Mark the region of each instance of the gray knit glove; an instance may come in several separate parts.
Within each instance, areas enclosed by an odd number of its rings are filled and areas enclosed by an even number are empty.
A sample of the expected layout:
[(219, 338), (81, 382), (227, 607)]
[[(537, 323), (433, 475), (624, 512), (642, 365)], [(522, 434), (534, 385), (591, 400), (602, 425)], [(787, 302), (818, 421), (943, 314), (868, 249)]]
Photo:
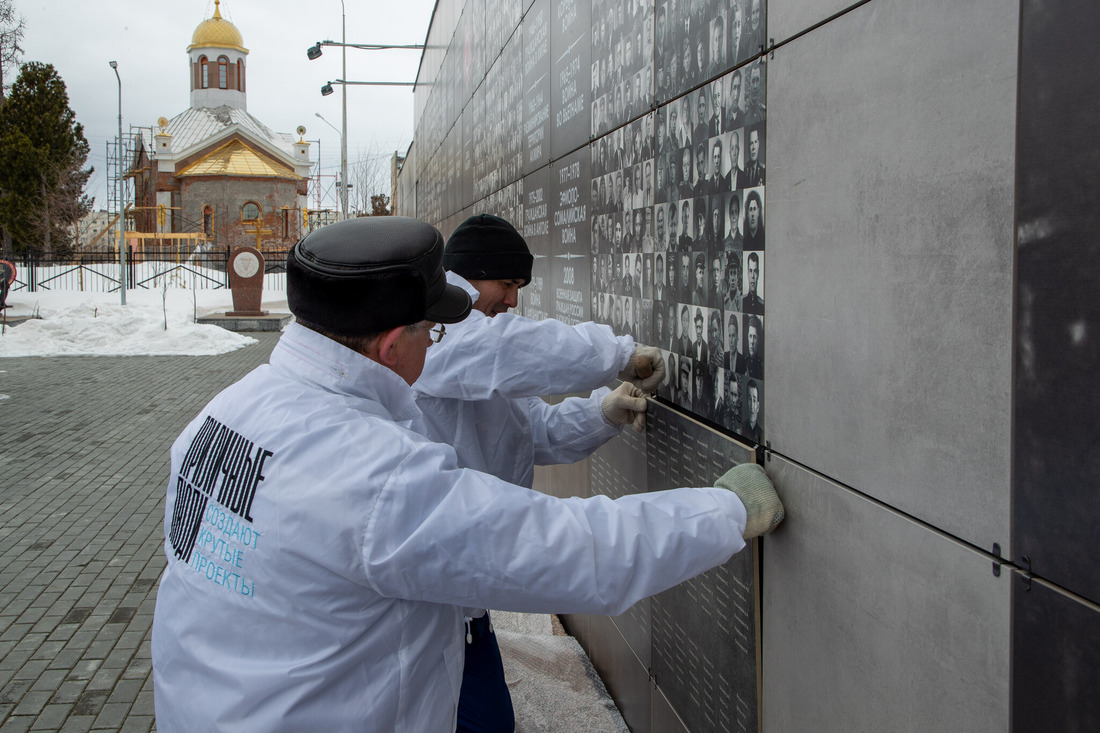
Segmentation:
[(715, 482), (715, 486), (729, 490), (737, 495), (745, 507), (747, 518), (743, 539), (748, 540), (769, 533), (782, 521), (785, 515), (785, 510), (771, 482), (759, 464), (745, 463), (733, 467)]

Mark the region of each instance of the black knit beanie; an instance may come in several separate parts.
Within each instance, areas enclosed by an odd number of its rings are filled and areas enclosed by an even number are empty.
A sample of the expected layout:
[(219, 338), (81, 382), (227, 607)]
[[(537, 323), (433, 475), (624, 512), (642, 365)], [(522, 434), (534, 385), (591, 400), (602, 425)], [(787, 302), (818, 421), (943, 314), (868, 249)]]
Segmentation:
[(533, 257), (524, 239), (510, 223), (499, 217), (488, 214), (479, 214), (469, 218), (456, 228), (446, 245), (443, 257), (443, 267), (469, 280), (522, 279), (525, 286), (531, 279)]

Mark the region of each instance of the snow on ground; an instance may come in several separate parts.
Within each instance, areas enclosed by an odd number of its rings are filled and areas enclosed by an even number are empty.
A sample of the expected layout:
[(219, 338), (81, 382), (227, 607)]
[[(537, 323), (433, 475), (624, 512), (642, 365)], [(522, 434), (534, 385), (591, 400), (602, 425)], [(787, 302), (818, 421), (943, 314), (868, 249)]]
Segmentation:
[[(127, 305), (121, 306), (119, 293), (66, 291), (9, 292), (5, 316), (9, 319), (25, 316), (35, 316), (16, 326), (6, 326), (0, 334), (0, 357), (47, 356), (186, 355), (212, 355), (230, 352), (254, 342), (251, 337), (215, 326), (195, 323), (195, 317), (233, 309), (230, 290), (200, 290), (170, 288), (127, 291)], [(266, 292), (262, 308), (271, 312), (289, 313), (283, 291)]]

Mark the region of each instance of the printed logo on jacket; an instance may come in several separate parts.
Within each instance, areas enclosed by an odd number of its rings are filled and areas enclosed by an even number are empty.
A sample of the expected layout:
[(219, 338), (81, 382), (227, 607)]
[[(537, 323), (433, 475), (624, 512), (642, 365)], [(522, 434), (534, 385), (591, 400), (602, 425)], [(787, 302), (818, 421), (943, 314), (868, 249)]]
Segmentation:
[(245, 596), (254, 597), (254, 582), (243, 575), (248, 549), (256, 549), (260, 535), (252, 526), (251, 508), (257, 488), (264, 479), (264, 465), (273, 453), (254, 443), (211, 417), (207, 417), (188, 449), (176, 477), (176, 497), (173, 509), (169, 540), (176, 556), (210, 581)]

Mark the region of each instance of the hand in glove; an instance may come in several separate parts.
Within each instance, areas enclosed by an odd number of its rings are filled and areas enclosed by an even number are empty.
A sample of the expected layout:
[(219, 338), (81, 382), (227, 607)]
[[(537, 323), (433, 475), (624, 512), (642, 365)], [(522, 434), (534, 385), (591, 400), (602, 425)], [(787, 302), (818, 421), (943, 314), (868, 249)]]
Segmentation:
[(618, 374), (621, 380), (632, 383), (644, 392), (651, 393), (664, 381), (666, 369), (660, 350), (655, 347), (637, 345), (628, 365)]
[(735, 493), (741, 500), (746, 510), (747, 520), (743, 538), (748, 540), (770, 532), (782, 521), (785, 515), (785, 510), (763, 468), (757, 464), (744, 463), (733, 467), (715, 482), (715, 486), (727, 489)]
[(620, 386), (605, 397), (601, 405), (601, 410), (606, 421), (613, 425), (624, 425), (632, 423), (638, 432), (644, 431), (647, 402), (641, 390), (628, 382), (623, 382)]

